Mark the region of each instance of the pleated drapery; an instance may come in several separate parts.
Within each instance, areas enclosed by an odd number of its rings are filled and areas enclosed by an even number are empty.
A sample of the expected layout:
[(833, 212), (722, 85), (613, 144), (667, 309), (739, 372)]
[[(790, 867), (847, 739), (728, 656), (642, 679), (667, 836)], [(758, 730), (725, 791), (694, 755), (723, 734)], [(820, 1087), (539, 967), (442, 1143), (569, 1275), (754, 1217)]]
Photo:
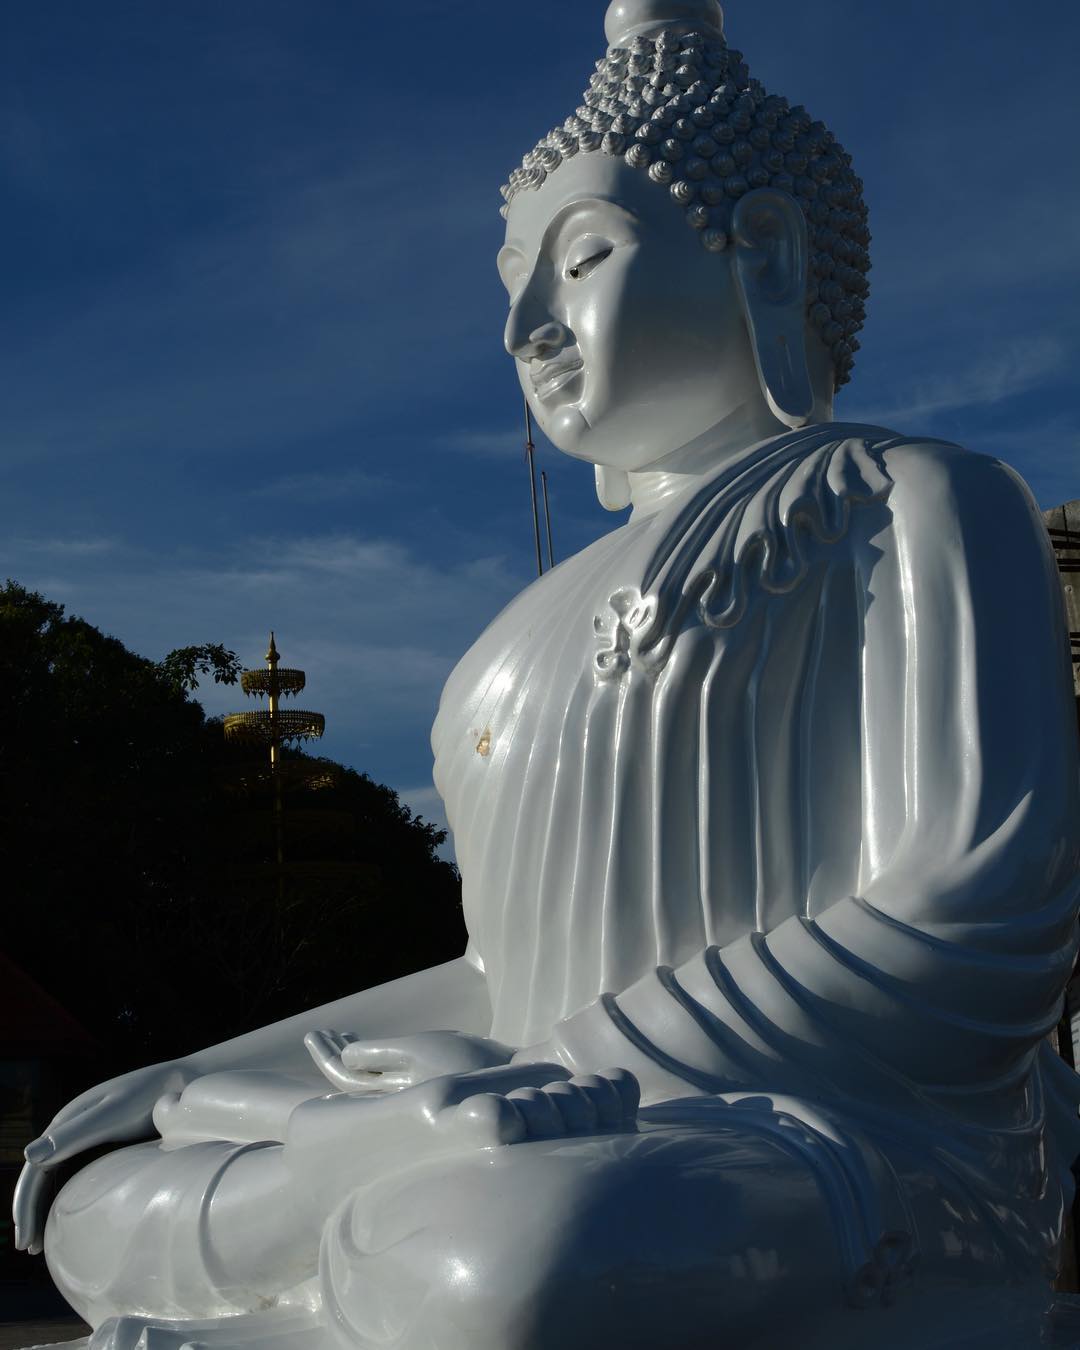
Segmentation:
[[(909, 443), (877, 429), (831, 423), (764, 442), (653, 513), (624, 525), (534, 583), (484, 633), (447, 682), (433, 734), (436, 779), (455, 835), (470, 935), (487, 971), (498, 1039), (582, 1060), (615, 1031), (639, 1040), (653, 1060), (691, 1085), (805, 1090), (812, 1041), (827, 1046), (838, 1091), (877, 1071), (936, 1092), (973, 1091), (1021, 1078), (1056, 1014), (1073, 957), (1078, 863), (1076, 756), (1068, 737), (1068, 692), (1057, 583), (1037, 510), (1019, 479), (1000, 463), (939, 443)], [(711, 1028), (711, 1048), (688, 1063), (688, 1018)]]

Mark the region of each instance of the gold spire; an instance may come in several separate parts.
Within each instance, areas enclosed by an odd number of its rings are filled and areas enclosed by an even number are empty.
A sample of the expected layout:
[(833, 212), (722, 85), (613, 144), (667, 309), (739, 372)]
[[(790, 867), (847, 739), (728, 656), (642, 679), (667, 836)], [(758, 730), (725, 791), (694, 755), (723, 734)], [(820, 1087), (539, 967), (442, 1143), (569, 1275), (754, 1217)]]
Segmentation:
[(230, 714), (224, 720), (225, 738), (268, 747), (274, 798), (275, 844), (279, 898), (283, 893), (284, 840), (281, 771), (281, 750), (286, 743), (319, 738), (324, 734), (325, 720), (321, 713), (281, 708), (279, 702), (281, 695), (295, 695), (305, 688), (305, 673), (300, 670), (277, 667), (280, 658), (272, 629), (266, 656), (268, 670), (244, 670), (241, 675), (241, 688), (250, 697), (268, 697), (268, 710)]

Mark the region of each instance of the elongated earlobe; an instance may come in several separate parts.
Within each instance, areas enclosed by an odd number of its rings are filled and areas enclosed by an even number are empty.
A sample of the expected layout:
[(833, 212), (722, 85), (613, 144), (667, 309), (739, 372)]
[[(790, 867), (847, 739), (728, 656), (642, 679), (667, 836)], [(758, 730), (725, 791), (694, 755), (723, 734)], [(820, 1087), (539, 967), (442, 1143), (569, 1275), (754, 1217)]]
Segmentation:
[(601, 505), (609, 511), (620, 511), (631, 505), (631, 487), (628, 474), (622, 470), (597, 464), (595, 468), (596, 492)]
[(814, 407), (814, 393), (809, 373), (806, 345), (806, 300), (808, 269), (808, 239), (805, 219), (798, 203), (786, 192), (763, 187), (744, 196), (734, 210), (732, 228), (735, 244), (734, 268), (762, 387), (773, 415), (792, 428), (803, 426), (810, 420)]

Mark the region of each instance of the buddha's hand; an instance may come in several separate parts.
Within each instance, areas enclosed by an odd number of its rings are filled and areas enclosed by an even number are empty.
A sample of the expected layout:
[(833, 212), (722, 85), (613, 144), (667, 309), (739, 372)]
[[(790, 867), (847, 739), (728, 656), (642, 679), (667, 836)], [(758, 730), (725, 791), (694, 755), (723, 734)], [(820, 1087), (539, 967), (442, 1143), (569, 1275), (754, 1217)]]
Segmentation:
[(400, 1037), (361, 1040), (351, 1034), (328, 1030), (308, 1032), (303, 1041), (318, 1069), (335, 1088), (348, 1093), (368, 1092), (377, 1093), (396, 1092), (446, 1075), (459, 1075), (508, 1063), (514, 1048), (496, 1041), (455, 1031), (435, 1031)]
[(294, 1177), (298, 1202), (318, 1209), (339, 1199), (342, 1186), (355, 1187), (377, 1179), (398, 1168), (426, 1159), (546, 1138), (618, 1132), (634, 1128), (640, 1098), (635, 1077), (621, 1068), (572, 1078), (564, 1067), (548, 1063), (493, 1068), (438, 1078), (387, 1096), (332, 1095), (303, 1102), (291, 1113), (283, 1156)]
[(102, 1144), (126, 1142), (153, 1137), (152, 1111), (158, 1098), (165, 1092), (181, 1092), (198, 1074), (180, 1061), (149, 1066), (107, 1081), (76, 1097), (56, 1115), (42, 1136), (25, 1147), (26, 1160), (15, 1189), (13, 1207), (16, 1249), (40, 1253), (51, 1188), (51, 1172), (60, 1164)]

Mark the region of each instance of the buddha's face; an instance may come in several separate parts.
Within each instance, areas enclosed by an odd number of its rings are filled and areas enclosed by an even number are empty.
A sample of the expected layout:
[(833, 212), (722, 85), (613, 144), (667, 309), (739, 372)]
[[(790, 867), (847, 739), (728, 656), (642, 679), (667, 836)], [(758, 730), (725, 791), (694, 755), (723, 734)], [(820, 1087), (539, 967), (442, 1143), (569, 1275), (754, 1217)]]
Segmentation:
[(511, 301), (505, 341), (537, 421), (551, 441), (564, 452), (596, 464), (628, 470), (647, 469), (762, 395), (729, 253), (708, 253), (667, 190), (616, 158), (592, 152), (567, 160), (536, 190), (519, 192), (509, 207), (505, 244), (497, 262)]

